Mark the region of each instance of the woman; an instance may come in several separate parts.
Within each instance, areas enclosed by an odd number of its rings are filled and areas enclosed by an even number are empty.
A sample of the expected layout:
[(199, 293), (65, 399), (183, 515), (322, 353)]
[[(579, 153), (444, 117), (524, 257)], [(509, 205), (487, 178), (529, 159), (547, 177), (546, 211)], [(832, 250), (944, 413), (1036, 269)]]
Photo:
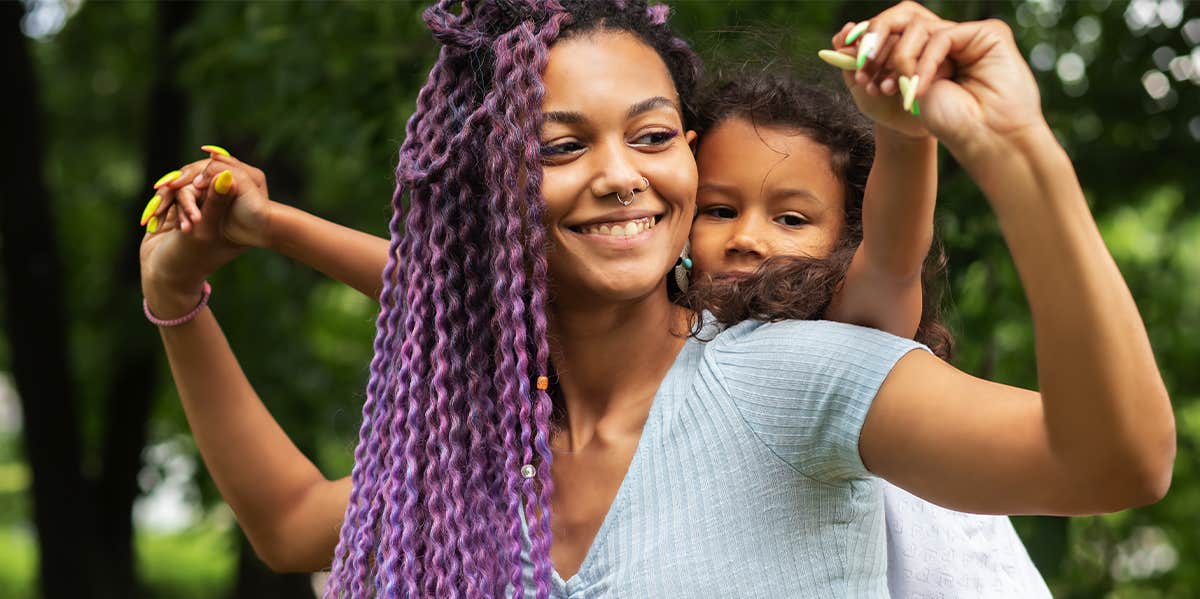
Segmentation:
[[(1132, 300), (1095, 231), (1069, 166), (1040, 115), (1033, 80), (1002, 25), (909, 23), (903, 27), (927, 30), (928, 43), (894, 52), (888, 65), (919, 76), (923, 120), (980, 183), (1000, 218), (1034, 309), (1043, 396), (974, 379), (887, 334), (830, 323), (741, 323), (702, 345), (671, 334), (693, 317), (667, 300), (664, 278), (683, 245), (694, 208), (695, 172), (672, 53), (623, 23), (647, 19), (644, 8), (568, 4), (573, 30), (561, 12), (488, 3), (430, 14), (435, 34), (450, 45), (435, 68), (409, 131), (399, 175), (413, 192), (404, 238), (393, 219), (393, 249), (405, 271), (387, 268), (373, 373), (348, 509), (346, 481), (328, 482), (290, 444), (256, 399), (208, 311), (162, 332), (178, 388), (209, 468), (261, 554), (279, 568), (324, 565), (344, 514), (345, 520), (330, 587), (334, 595), (493, 595), (523, 588), (522, 563), (538, 594), (692, 595), (729, 585), (730, 567), (749, 575), (733, 584), (744, 595), (886, 595), (879, 544), (880, 500), (867, 470), (930, 500), (958, 509), (1005, 513), (1081, 513), (1111, 510), (1154, 500), (1166, 491), (1174, 445), (1170, 408)], [(203, 279), (240, 250), (211, 234), (233, 197), (255, 189), (245, 177), (215, 187), (192, 234), (149, 235), (141, 250), (148, 311), (163, 318), (193, 313)], [(647, 229), (625, 244), (593, 239), (584, 229), (603, 220)], [(550, 398), (541, 390), (554, 355), (561, 429), (550, 431)], [(245, 489), (268, 483), (275, 501), (248, 501)], [(933, 77), (948, 56), (959, 70), (955, 80)], [(455, 85), (467, 73), (492, 77)], [(625, 552), (646, 550), (640, 563)], [(552, 511), (555, 543), (548, 547)]]

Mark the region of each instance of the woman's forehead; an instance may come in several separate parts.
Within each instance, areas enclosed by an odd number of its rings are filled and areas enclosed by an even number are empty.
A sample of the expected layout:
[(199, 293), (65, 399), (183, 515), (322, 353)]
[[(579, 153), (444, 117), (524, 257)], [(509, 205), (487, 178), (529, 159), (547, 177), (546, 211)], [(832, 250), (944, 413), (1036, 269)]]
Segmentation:
[(663, 97), (671, 99), (678, 109), (678, 94), (666, 65), (656, 51), (631, 33), (616, 31), (597, 31), (569, 38), (551, 47), (543, 79), (545, 89), (543, 112), (579, 112), (594, 107), (606, 104), (624, 111), (630, 106), (648, 98)]

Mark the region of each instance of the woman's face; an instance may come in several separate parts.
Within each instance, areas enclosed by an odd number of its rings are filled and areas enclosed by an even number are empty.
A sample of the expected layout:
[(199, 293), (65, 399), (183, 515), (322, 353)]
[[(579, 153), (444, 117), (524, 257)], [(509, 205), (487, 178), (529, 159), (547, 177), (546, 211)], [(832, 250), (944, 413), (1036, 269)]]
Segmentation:
[(695, 273), (752, 272), (767, 258), (778, 255), (827, 256), (834, 248), (844, 225), (844, 202), (842, 185), (831, 169), (831, 154), (828, 148), (800, 133), (780, 128), (756, 127), (743, 118), (732, 118), (719, 123), (701, 139), (697, 155), (699, 171), (698, 212), (691, 231), (691, 254)]
[[(694, 215), (697, 178), (695, 160), (689, 145), (696, 133), (683, 130), (678, 95), (666, 66), (654, 50), (630, 34), (615, 32), (596, 32), (565, 40), (552, 46), (544, 76), (545, 89), (542, 133), (544, 221), (549, 241), (548, 263), (557, 301), (623, 302), (644, 297), (659, 290), (683, 247)], [(627, 200), (634, 189), (639, 190), (630, 205), (622, 206), (617, 197)]]

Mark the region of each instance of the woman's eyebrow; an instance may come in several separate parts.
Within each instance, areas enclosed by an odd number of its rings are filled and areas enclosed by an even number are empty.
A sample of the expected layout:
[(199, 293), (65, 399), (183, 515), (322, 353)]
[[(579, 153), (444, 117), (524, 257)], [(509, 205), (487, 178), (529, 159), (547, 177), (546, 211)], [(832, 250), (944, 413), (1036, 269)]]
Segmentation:
[(672, 100), (668, 98), (660, 96), (656, 96), (638, 102), (630, 107), (626, 114), (626, 119), (632, 119), (646, 112), (662, 107), (669, 107), (677, 112), (681, 113), (678, 105)]
[[(666, 97), (658, 96), (639, 101), (627, 110), (626, 119), (632, 119), (644, 113), (663, 107), (668, 107), (682, 114), (680, 109), (676, 102)], [(567, 125), (579, 125), (587, 123), (588, 119), (583, 113), (575, 111), (548, 111), (543, 113), (543, 123), (555, 123)]]
[(568, 125), (577, 125), (585, 123), (587, 120), (583, 113), (570, 111), (551, 111), (543, 113), (543, 122), (551, 122)]

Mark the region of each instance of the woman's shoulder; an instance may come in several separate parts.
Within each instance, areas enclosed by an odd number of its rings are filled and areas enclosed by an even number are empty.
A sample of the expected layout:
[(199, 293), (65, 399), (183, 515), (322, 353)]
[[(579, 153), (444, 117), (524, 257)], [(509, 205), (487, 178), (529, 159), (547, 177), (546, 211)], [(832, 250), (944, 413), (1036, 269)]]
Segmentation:
[(918, 347), (923, 345), (910, 339), (905, 339), (877, 329), (841, 322), (824, 320), (792, 320), (770, 321), (746, 320), (716, 331), (710, 342), (714, 348), (746, 348), (761, 347), (765, 349), (806, 350), (817, 350), (822, 347), (837, 346), (857, 347), (866, 349), (897, 346)]

